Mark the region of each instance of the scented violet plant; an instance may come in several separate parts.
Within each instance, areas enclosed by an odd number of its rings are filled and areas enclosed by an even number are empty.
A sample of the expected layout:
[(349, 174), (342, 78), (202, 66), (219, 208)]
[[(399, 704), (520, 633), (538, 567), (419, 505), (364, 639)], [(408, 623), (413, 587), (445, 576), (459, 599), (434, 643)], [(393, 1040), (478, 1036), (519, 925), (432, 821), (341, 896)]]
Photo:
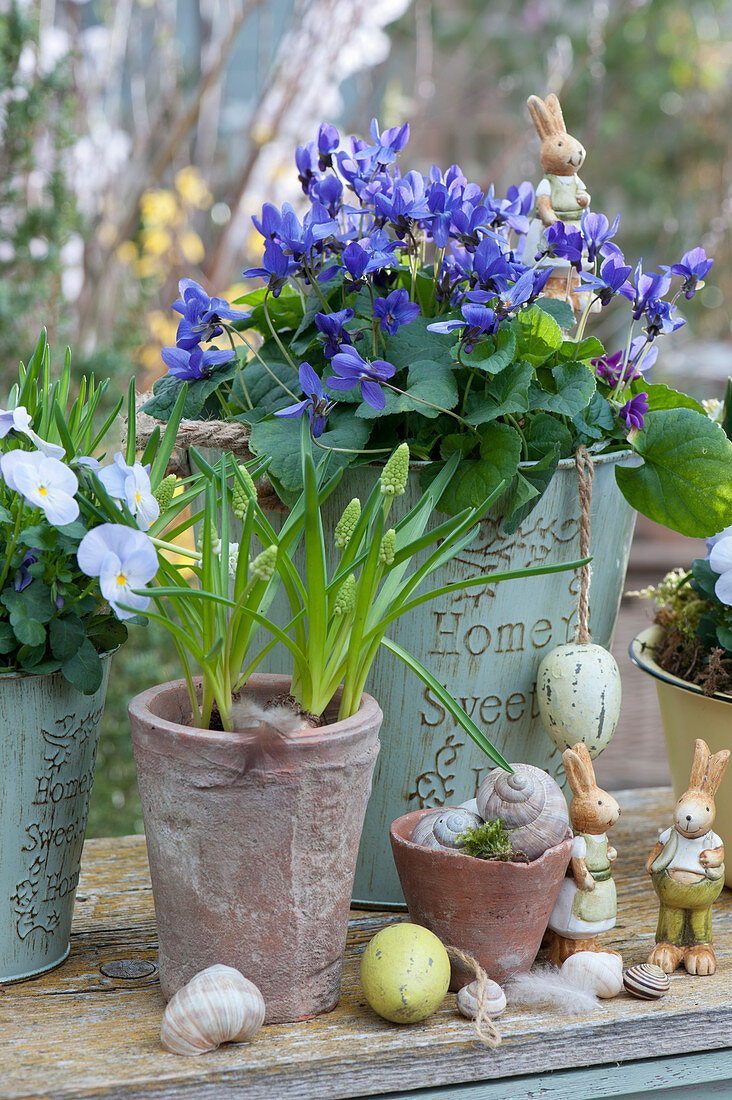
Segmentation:
[[(460, 468), (438, 505), (450, 515), (479, 502), (504, 481), (504, 528), (512, 532), (537, 503), (559, 462), (585, 445), (594, 455), (628, 449), (641, 460), (616, 469), (619, 488), (632, 505), (656, 521), (689, 535), (700, 535), (725, 523), (732, 505), (732, 447), (694, 399), (647, 378), (657, 356), (658, 339), (684, 326), (676, 301), (694, 296), (713, 264), (700, 247), (688, 251), (679, 262), (652, 272), (626, 261), (616, 241), (620, 219), (585, 210), (579, 226), (556, 222), (543, 232), (539, 253), (527, 256), (525, 243), (534, 207), (533, 188), (525, 181), (501, 198), (469, 181), (457, 165), (424, 173), (399, 167), (410, 132), (407, 125), (380, 130), (374, 119), (369, 140), (343, 141), (335, 128), (323, 123), (315, 140), (297, 148), (295, 162), (306, 205), (301, 218), (289, 203), (279, 209), (268, 202), (253, 221), (263, 240), (262, 262), (243, 273), (266, 284), (234, 303), (248, 312), (240, 314), (189, 279), (180, 283), (178, 346), (162, 351), (170, 372), (157, 382), (145, 410), (165, 421), (185, 380), (188, 384), (186, 416), (232, 418), (249, 427), (251, 451), (269, 459), (268, 476), (283, 500), (291, 504), (302, 488), (297, 419), (306, 415), (315, 444), (339, 466), (387, 457), (395, 440), (407, 441), (425, 489), (453, 453), (461, 456)], [(627, 338), (620, 349), (607, 349), (586, 331), (592, 312), (620, 302), (628, 312)], [(559, 264), (566, 270), (580, 317), (567, 302), (542, 296), (546, 280)], [(214, 337), (227, 347), (206, 347)]]
[[(111, 432), (123, 400), (105, 413), (101, 412), (110, 382), (83, 379), (77, 397), (73, 397), (69, 355), (57, 379), (51, 374), (50, 355), (44, 331), (27, 366), (21, 363), (18, 378), (0, 415), (0, 671), (36, 675), (60, 672), (80, 693), (93, 694), (100, 685), (103, 671), (100, 656), (123, 644), (128, 634), (123, 620), (148, 607), (149, 599), (138, 591), (154, 579), (159, 568), (155, 536), (162, 527), (158, 500), (185, 398), (183, 392), (162, 438), (158, 431), (139, 462), (134, 454), (134, 432), (125, 454), (104, 465), (95, 456)], [(134, 392), (131, 421), (134, 425)]]

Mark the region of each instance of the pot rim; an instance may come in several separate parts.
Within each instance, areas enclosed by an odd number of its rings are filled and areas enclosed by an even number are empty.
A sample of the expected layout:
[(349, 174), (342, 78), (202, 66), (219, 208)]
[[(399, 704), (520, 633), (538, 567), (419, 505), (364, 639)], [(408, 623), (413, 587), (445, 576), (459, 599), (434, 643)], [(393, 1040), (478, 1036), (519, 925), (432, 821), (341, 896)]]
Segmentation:
[[(203, 740), (210, 744), (223, 746), (257, 740), (257, 735), (254, 730), (230, 731), (208, 730), (175, 722), (159, 716), (151, 706), (152, 701), (163, 694), (181, 694), (187, 699), (188, 694), (186, 680), (182, 678), (155, 685), (136, 695), (128, 703), (128, 714), (141, 722), (153, 726), (157, 734), (164, 733), (179, 740), (194, 741)], [(325, 741), (333, 743), (362, 732), (365, 725), (374, 723), (379, 729), (384, 716), (376, 700), (364, 691), (358, 713), (347, 718), (327, 724), (281, 734), (282, 739), (294, 747), (301, 746), (305, 747)], [(254, 685), (261, 680), (275, 681), (275, 689), (289, 689), (292, 677), (284, 674), (272, 674), (254, 673), (247, 682)], [(202, 677), (194, 677), (194, 684), (199, 685), (202, 681)]]
[[(0, 672), (0, 681), (4, 680), (19, 679), (39, 679), (48, 678), (56, 676), (63, 676), (61, 669), (58, 669), (52, 672), (40, 673), (35, 673), (31, 671), (14, 671)], [(123, 643), (120, 644), (111, 649), (98, 654), (101, 660), (111, 658), (121, 647)], [(74, 687), (68, 682), (70, 687)]]
[(732, 695), (720, 692), (712, 695), (706, 695), (700, 687), (664, 670), (654, 659), (655, 646), (661, 635), (661, 627), (655, 624), (642, 631), (631, 640), (628, 650), (631, 660), (638, 668), (652, 676), (657, 680), (693, 694), (699, 695), (706, 699), (717, 700), (721, 702), (732, 703)]
[[(426, 860), (435, 859), (459, 860), (465, 869), (468, 860), (475, 865), (475, 858), (453, 849), (434, 849), (415, 843), (403, 835), (398, 828), (403, 824), (409, 822), (409, 833), (421, 818), (440, 807), (429, 807), (419, 810), (411, 811), (394, 820), (390, 826), (390, 835), (392, 843), (407, 849), (417, 850), (424, 854)], [(516, 869), (517, 873), (529, 873), (541, 867), (544, 862), (548, 862), (557, 850), (573, 843), (573, 834), (569, 828), (568, 836), (557, 844), (547, 849), (538, 858), (527, 863), (520, 861), (478, 860), (477, 862), (494, 870), (500, 867)]]

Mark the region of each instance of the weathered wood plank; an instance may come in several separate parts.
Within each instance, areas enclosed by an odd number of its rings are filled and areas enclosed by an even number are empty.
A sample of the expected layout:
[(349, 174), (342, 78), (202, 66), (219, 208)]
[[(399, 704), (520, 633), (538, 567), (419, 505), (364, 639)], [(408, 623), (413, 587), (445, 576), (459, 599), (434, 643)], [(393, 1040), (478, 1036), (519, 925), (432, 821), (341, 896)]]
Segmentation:
[[(4, 988), (0, 994), (0, 1095), (8, 1100), (44, 1096), (59, 1098), (211, 1098), (223, 1095), (250, 1100), (325, 1100), (415, 1090), (466, 1082), (504, 1079), (484, 1099), (555, 1095), (570, 1100), (577, 1092), (516, 1092), (527, 1072), (565, 1071), (567, 1067), (596, 1065), (732, 1046), (731, 974), (732, 970), (732, 894), (726, 890), (715, 908), (715, 936), (720, 964), (718, 974), (707, 980), (674, 975), (669, 995), (660, 1002), (642, 1002), (623, 995), (589, 1015), (573, 1019), (509, 1008), (500, 1024), (505, 1043), (492, 1053), (474, 1043), (468, 1023), (456, 1014), (452, 994), (430, 1020), (411, 1028), (398, 1028), (374, 1016), (363, 1001), (358, 980), (360, 954), (373, 933), (402, 915), (355, 911), (351, 918), (341, 1003), (334, 1012), (304, 1024), (268, 1026), (249, 1044), (231, 1046), (194, 1060), (165, 1054), (159, 1046), (159, 1026), (164, 1004), (155, 975), (138, 979), (107, 978), (99, 967), (117, 960), (156, 961), (154, 912), (142, 838), (88, 841), (84, 857), (70, 958), (61, 968), (36, 980)], [(626, 811), (612, 834), (618, 850), (619, 920), (606, 944), (622, 951), (627, 965), (643, 960), (652, 943), (656, 917), (655, 897), (641, 865), (672, 805), (670, 791), (629, 791), (621, 801)], [(720, 1053), (720, 1066), (726, 1066), (730, 1055)]]

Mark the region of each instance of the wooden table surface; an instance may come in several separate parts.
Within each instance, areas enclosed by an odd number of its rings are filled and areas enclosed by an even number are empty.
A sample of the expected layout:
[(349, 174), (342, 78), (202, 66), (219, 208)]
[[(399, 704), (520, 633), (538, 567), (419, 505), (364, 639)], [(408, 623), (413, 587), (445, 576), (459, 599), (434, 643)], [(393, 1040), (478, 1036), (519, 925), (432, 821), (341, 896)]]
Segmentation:
[[(253, 1100), (314, 1100), (378, 1095), (495, 1100), (541, 1096), (543, 1100), (635, 1095), (677, 1086), (677, 1096), (728, 1097), (732, 1072), (728, 1047), (732, 1044), (732, 894), (726, 889), (715, 907), (714, 937), (719, 961), (718, 973), (712, 978), (672, 977), (670, 994), (658, 1002), (637, 1001), (624, 994), (579, 1018), (509, 1008), (499, 1022), (504, 1043), (492, 1052), (475, 1043), (469, 1023), (456, 1013), (454, 995), (448, 994), (440, 1010), (426, 1022), (408, 1028), (391, 1025), (375, 1016), (364, 1003), (357, 978), (360, 954), (373, 933), (401, 916), (364, 910), (352, 912), (341, 1001), (336, 1011), (303, 1024), (266, 1026), (249, 1044), (231, 1045), (198, 1058), (183, 1058), (162, 1052), (158, 1033), (164, 1004), (157, 981), (155, 920), (143, 837), (86, 842), (69, 958), (60, 968), (35, 980), (0, 989), (0, 1097), (103, 1098), (245, 1098)], [(605, 936), (608, 946), (622, 951), (626, 966), (643, 961), (653, 942), (656, 916), (655, 896), (641, 866), (673, 804), (670, 790), (630, 790), (620, 799), (625, 811), (611, 835), (619, 853), (616, 869), (620, 912), (615, 930)], [(129, 960), (146, 965), (146, 977), (111, 977), (103, 972)]]

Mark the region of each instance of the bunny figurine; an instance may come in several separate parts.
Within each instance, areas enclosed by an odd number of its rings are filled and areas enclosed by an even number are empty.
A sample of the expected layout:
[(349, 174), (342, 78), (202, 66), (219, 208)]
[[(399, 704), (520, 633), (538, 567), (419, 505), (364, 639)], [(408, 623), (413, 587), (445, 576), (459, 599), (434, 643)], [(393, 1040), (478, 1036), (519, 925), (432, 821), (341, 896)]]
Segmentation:
[[(556, 94), (550, 93), (545, 101), (534, 94), (527, 99), (528, 109), (541, 142), (540, 159), (545, 175), (536, 190), (536, 216), (530, 227), (524, 248), (524, 262), (532, 263), (536, 254), (541, 251), (541, 236), (544, 230), (558, 220), (573, 225), (579, 224), (584, 209), (589, 210), (590, 196), (577, 172), (585, 161), (586, 151), (579, 141), (567, 133), (560, 104)], [(568, 301), (575, 308), (583, 302), (574, 292), (580, 281), (567, 260), (547, 257), (539, 266), (551, 266), (552, 272), (543, 290), (544, 296)]]
[(617, 905), (611, 866), (617, 855), (615, 849), (608, 843), (606, 831), (619, 820), (620, 809), (615, 799), (597, 785), (589, 751), (584, 743), (579, 743), (562, 753), (562, 760), (573, 796), (570, 805), (570, 817), (575, 836), (570, 866), (561, 886), (548, 926), (550, 934), (549, 957), (558, 966), (575, 952), (607, 950), (598, 946), (597, 935), (615, 926)]
[(696, 739), (689, 787), (676, 804), (672, 825), (661, 834), (646, 863), (646, 869), (651, 875), (654, 888), (660, 900), (660, 908), (655, 947), (647, 960), (670, 974), (683, 963), (688, 974), (709, 975), (716, 971), (716, 960), (712, 944), (711, 907), (724, 885), (724, 849), (722, 841), (712, 830), (715, 814), (714, 798), (730, 757), (730, 751), (725, 749), (712, 755), (706, 743)]

